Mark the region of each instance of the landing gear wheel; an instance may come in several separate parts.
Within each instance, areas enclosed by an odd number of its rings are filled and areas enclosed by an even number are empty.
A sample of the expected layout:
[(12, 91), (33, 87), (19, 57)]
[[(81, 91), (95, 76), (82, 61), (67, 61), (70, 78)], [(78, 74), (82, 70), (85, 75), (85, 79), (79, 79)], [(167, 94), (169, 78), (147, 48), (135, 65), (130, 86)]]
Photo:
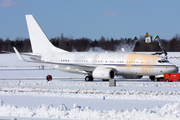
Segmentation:
[(160, 80), (161, 79), (157, 78), (156, 77), (155, 82), (159, 82)]
[(151, 81), (155, 81), (155, 76), (149, 76), (149, 79), (151, 79)]
[(85, 79), (86, 82), (93, 81), (93, 77), (91, 76), (86, 76)]
[(109, 79), (102, 79), (102, 81), (109, 81)]
[(167, 80), (166, 78), (166, 82), (169, 82), (168, 78)]

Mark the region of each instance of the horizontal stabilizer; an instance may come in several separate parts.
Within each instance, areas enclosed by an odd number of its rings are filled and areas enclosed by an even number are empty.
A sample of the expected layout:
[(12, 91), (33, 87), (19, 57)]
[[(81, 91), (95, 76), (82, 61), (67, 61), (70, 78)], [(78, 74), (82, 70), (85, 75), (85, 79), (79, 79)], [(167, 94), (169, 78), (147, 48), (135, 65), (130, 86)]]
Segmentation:
[[(42, 63), (42, 61), (40, 60), (36, 61), (38, 60), (34, 61), (31, 61), (24, 59), (15, 47), (13, 47), (14, 50), (19, 60), (27, 62), (29, 62), (38, 63), (36, 62)], [(37, 57), (37, 55), (34, 56)], [(33, 56), (32, 54), (31, 56)]]
[(16, 48), (14, 46), (13, 48), (19, 60), (24, 61), (26, 61), (20, 54)]

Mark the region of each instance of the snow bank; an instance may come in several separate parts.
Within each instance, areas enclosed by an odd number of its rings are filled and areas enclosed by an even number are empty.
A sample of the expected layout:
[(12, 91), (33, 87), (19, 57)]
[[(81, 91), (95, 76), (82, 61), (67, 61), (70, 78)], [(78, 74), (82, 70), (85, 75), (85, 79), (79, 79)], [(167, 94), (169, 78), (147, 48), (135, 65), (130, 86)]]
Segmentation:
[[(53, 82), (48, 83), (46, 82), (35, 82), (37, 81), (29, 82), (23, 82), (22, 80), (21, 85), (26, 86), (51, 86), (68, 87), (76, 86), (93, 87), (97, 86), (100, 87), (98, 86), (104, 87), (108, 87), (109, 85), (109, 83), (107, 82), (78, 82), (79, 81), (74, 82), (70, 81), (69, 83), (69, 81)], [(170, 82), (172, 83), (168, 82), (116, 82), (116, 86), (119, 87), (117, 86), (124, 87), (156, 87), (158, 84), (158, 87), (180, 87), (180, 82)], [(2, 81), (4, 82), (0, 82), (0, 85), (4, 86), (5, 85), (11, 85), (16, 86), (20, 83), (14, 82), (10, 82)], [(28, 79), (31, 77), (27, 78)]]
[(41, 88), (19, 87), (0, 87), (0, 95), (7, 95), (12, 96), (10, 95), (27, 96), (38, 96), (55, 97), (59, 97), (78, 98), (87, 98), (102, 99), (105, 95), (106, 99), (110, 99), (137, 100), (145, 100), (164, 101), (180, 101), (180, 92), (174, 91), (148, 91), (142, 90), (144, 91), (132, 90), (122, 90), (124, 89), (118, 90), (107, 90), (89, 89), (72, 89), (54, 88)]
[(92, 120), (99, 119), (113, 120), (126, 119), (134, 119), (132, 120), (141, 119), (148, 119), (148, 120), (152, 119), (156, 119), (160, 120), (169, 119), (178, 120), (180, 117), (180, 103), (169, 103), (165, 105), (162, 107), (156, 107), (152, 109), (144, 108), (146, 109), (140, 110), (139, 110), (135, 108), (131, 111), (125, 110), (126, 111), (121, 110), (117, 110), (115, 109), (107, 111), (103, 110), (104, 111), (99, 110), (95, 110), (91, 109), (88, 105), (87, 107), (79, 106), (75, 103), (72, 109), (69, 109), (63, 104), (57, 107), (55, 107), (51, 104), (44, 104), (34, 108), (23, 107), (19, 107), (12, 105), (8, 105), (4, 104), (2, 100), (0, 100), (0, 116), (4, 116), (23, 117), (44, 118), (49, 118), (76, 119), (94, 119)]

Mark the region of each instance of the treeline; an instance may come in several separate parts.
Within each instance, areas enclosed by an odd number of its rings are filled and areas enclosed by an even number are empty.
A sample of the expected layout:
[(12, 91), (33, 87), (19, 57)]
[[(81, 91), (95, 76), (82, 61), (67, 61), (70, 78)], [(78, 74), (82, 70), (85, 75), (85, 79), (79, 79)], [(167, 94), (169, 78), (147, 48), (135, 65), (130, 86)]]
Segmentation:
[(0, 38), (0, 52), (6, 51), (10, 52), (14, 52), (13, 47), (15, 47), (21, 52), (31, 52), (32, 51), (30, 41), (29, 39), (18, 38), (15, 40), (10, 40), (8, 39), (4, 40)]
[[(144, 42), (144, 38), (142, 37), (140, 37), (140, 38), (137, 42), (133, 50), (134, 51), (161, 51), (161, 49), (158, 42), (156, 41), (155, 41), (152, 43), (148, 44)], [(163, 44), (165, 48), (168, 52), (180, 52), (180, 36), (178, 35), (176, 35), (176, 36), (169, 40), (161, 39), (161, 41)]]
[[(51, 43), (55, 46), (68, 51), (90, 51), (88, 50), (96, 51), (100, 50), (111, 51), (121, 51), (122, 48), (128, 51), (161, 51), (161, 49), (159, 46), (157, 41), (155, 41), (152, 43), (148, 44), (144, 42), (144, 37), (141, 36), (140, 38), (134, 37), (133, 39), (131, 38), (124, 38), (116, 39), (110, 38), (112, 39), (107, 39), (102, 36), (99, 40), (93, 40), (86, 38), (74, 39), (65, 37), (64, 38), (62, 33), (61, 37), (58, 37), (50, 39)], [(12, 47), (16, 47), (20, 52), (32, 52), (30, 41), (29, 39), (19, 38), (18, 38), (15, 40), (10, 40), (8, 39), (4, 40), (0, 38), (0, 51), (5, 51), (14, 52)], [(163, 43), (166, 50), (169, 51), (180, 51), (180, 36), (178, 35), (176, 35), (176, 36), (169, 40), (161, 39), (162, 43)], [(42, 47), (44, 46), (40, 46), (38, 47)]]

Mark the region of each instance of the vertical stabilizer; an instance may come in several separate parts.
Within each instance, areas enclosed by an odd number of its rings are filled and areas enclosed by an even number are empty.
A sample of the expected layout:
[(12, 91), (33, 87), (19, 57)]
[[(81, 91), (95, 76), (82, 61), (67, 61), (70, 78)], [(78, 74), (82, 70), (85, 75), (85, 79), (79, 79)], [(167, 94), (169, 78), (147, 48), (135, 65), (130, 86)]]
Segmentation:
[(32, 15), (26, 15), (26, 18), (28, 29), (30, 39), (33, 53), (36, 54), (46, 53), (61, 52), (67, 52), (67, 51), (57, 48), (51, 44), (51, 43), (46, 36), (36, 21)]

